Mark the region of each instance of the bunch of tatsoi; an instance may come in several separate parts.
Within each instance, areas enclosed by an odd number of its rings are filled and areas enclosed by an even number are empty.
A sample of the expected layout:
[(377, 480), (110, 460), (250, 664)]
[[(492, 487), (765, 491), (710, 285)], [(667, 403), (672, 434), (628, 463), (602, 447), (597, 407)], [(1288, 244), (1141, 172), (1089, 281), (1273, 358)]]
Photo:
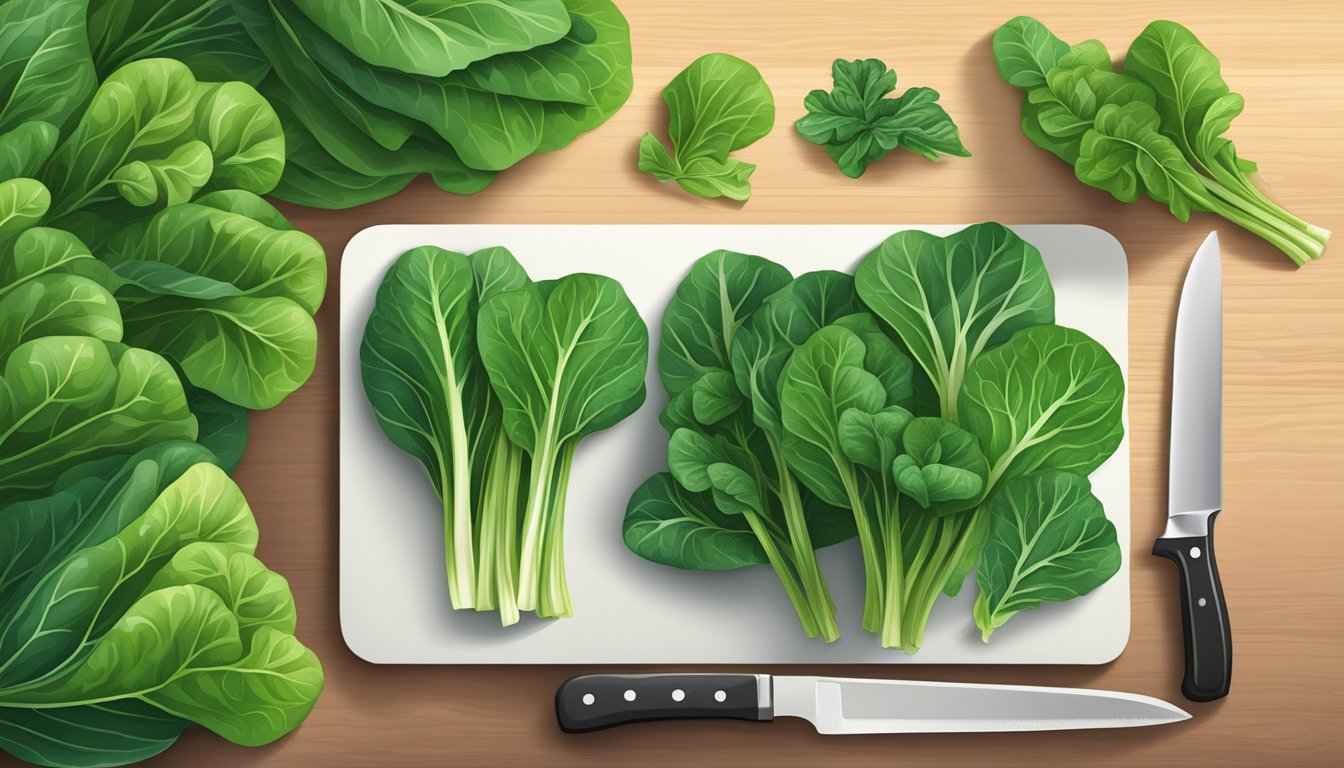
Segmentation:
[(981, 224), (942, 239), (919, 231), (898, 232), (865, 257), (854, 276), (826, 270), (797, 276), (763, 258), (719, 250), (699, 260), (682, 282), (664, 316), (658, 369), (670, 400), (660, 419), (670, 435), (667, 472), (651, 477), (631, 498), (623, 530), (628, 547), (644, 558), (686, 569), (719, 570), (769, 562), (785, 587), (807, 635), (838, 638), (835, 610), (812, 550), (858, 535), (866, 580), (863, 628), (881, 635), (882, 645), (916, 652), (938, 595), (957, 593), (966, 575), (978, 567), (974, 618), (986, 638), (1017, 612), (1084, 594), (1108, 580), (1118, 569), (1120, 553), (1114, 528), (1090, 490), (1087, 475), (1114, 452), (1122, 436), (1123, 379), (1107, 350), (1083, 333), (1055, 325), (1053, 291), (1038, 250), (998, 224)]
[(451, 603), (457, 609), (498, 610), (503, 625), (516, 623), (522, 610), (548, 618), (572, 615), (564, 565), (563, 528), (566, 495), (575, 447), (584, 436), (616, 424), (644, 403), (649, 338), (644, 323), (616, 280), (586, 273), (534, 283), (507, 249), (492, 248), (469, 255), (423, 246), (401, 255), (385, 275), (365, 331), (360, 356), (365, 390), (383, 432), (396, 446), (421, 461), (442, 501), (446, 565)]
[(1134, 202), (1144, 195), (1166, 205), (1177, 219), (1187, 221), (1192, 211), (1212, 212), (1250, 231), (1274, 245), (1300, 265), (1321, 255), (1331, 232), (1305, 222), (1270, 199), (1252, 180), (1257, 164), (1239, 155), (1226, 133), (1245, 103), (1222, 79), (1219, 60), (1186, 27), (1171, 21), (1154, 21), (1132, 42), (1120, 72), (1116, 71), (1104, 44), (1092, 39), (1070, 46), (1033, 18), (1017, 16), (1000, 27), (993, 36), (993, 51), (1000, 76), (1011, 85), (1024, 89), (1021, 113), (1022, 130), (1033, 143), (1073, 166), (1078, 180), (1111, 193), (1119, 201)]

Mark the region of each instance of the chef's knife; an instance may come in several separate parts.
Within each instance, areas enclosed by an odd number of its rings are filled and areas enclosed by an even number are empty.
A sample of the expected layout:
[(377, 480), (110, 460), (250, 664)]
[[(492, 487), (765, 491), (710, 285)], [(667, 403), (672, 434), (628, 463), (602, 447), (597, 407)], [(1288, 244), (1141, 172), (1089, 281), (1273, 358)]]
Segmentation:
[(556, 692), (556, 712), (562, 730), (573, 734), (641, 721), (710, 718), (769, 721), (778, 716), (808, 719), (820, 734), (1032, 731), (1131, 727), (1172, 723), (1190, 718), (1189, 714), (1166, 702), (1136, 694), (1084, 689), (755, 674), (708, 674), (586, 675), (569, 679)]
[(1173, 560), (1178, 568), (1186, 666), (1181, 691), (1192, 701), (1207, 701), (1226, 696), (1230, 687), (1232, 647), (1228, 617), (1214, 556), (1212, 526), (1222, 507), (1222, 284), (1218, 235), (1214, 231), (1203, 242), (1189, 267), (1180, 298), (1175, 331), (1171, 417), (1168, 518), (1166, 529), (1154, 546), (1154, 554)]

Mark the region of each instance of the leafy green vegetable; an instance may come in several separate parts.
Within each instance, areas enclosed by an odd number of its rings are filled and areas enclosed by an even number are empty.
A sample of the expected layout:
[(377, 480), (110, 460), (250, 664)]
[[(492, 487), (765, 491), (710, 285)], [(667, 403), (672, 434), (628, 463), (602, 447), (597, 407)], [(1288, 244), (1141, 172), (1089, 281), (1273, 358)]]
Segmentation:
[(502, 415), (476, 348), (476, 316), (483, 301), (502, 291), (517, 290), (531, 283), (524, 271), (505, 249), (492, 249), (469, 256), (426, 246), (406, 252), (392, 265), (383, 281), (360, 348), (365, 389), (383, 431), (393, 443), (422, 462), (443, 502), (446, 562), (451, 601), (455, 608), (499, 609), (505, 625), (518, 621), (516, 598), (517, 551), (510, 542), (517, 529), (519, 480), (523, 466), (522, 453), (503, 437)]
[(858, 179), (871, 164), (897, 148), (904, 148), (937, 162), (941, 155), (971, 156), (961, 142), (957, 128), (942, 106), (937, 104), (938, 92), (929, 88), (910, 88), (895, 98), (884, 98), (896, 88), (897, 75), (878, 59), (848, 61), (837, 58), (832, 65), (833, 91), (812, 90), (803, 102), (808, 113), (794, 124), (807, 141), (823, 146), (845, 175)]
[(88, 0), (13, 0), (0, 6), (0, 93), (4, 97), (0, 112), (0, 133), (9, 132), (30, 121), (43, 121), (60, 128), (74, 111), (88, 99), (96, 84), (96, 78), (90, 57), (85, 18)]
[(645, 399), (644, 379), (648, 361), (648, 333), (643, 321), (617, 282), (597, 275), (575, 274), (560, 279), (544, 293), (537, 285), (498, 293), (481, 303), (478, 320), (478, 350), (494, 391), (502, 405), (503, 425), (509, 440), (529, 454), (531, 467), (522, 525), (517, 607), (547, 616), (573, 615), (565, 575), (563, 541), (564, 502), (575, 448), (583, 436), (608, 428), (635, 411)]
[(671, 399), (660, 420), (671, 435), (669, 466), (673, 472), (651, 477), (630, 500), (624, 527), (626, 545), (645, 559), (692, 570), (719, 570), (769, 562), (784, 586), (806, 635), (832, 641), (839, 637), (831, 597), (817, 565), (814, 550), (853, 537), (855, 528), (847, 517), (801, 488), (784, 459), (776, 382), (790, 354), (815, 329), (857, 307), (851, 279), (837, 272), (814, 272), (793, 280), (787, 270), (762, 258), (718, 250), (699, 259), (679, 286), (664, 316), (659, 361), (660, 377)]
[(212, 461), (208, 451), (191, 443), (165, 442), (123, 459), (97, 461), (65, 473), (51, 495), (0, 508), (0, 559), (8, 564), (0, 579), (0, 654), (0, 748), (28, 761), (61, 766), (115, 765), (142, 759), (165, 750), (190, 723), (198, 723), (238, 744), (261, 745), (286, 734), (308, 714), (324, 682), (318, 659), (294, 638), (295, 608), (286, 582), (255, 559), (256, 525), (238, 487)]
[(129, 62), (150, 58), (172, 58), (187, 64), (198, 79), (205, 81), (239, 81), (256, 86), (269, 70), (269, 63), (253, 43), (235, 16), (229, 0), (88, 0), (88, 35), (98, 73), (105, 77)]
[(993, 47), (1000, 75), (1010, 84), (1027, 89), (1022, 106), (1022, 129), (1031, 141), (1073, 165), (1080, 181), (1109, 192), (1121, 202), (1133, 202), (1145, 195), (1168, 206), (1174, 217), (1185, 222), (1193, 211), (1209, 211), (1245, 228), (1274, 245), (1300, 265), (1320, 255), (1331, 233), (1301, 220), (1268, 198), (1250, 178), (1257, 165), (1238, 156), (1232, 142), (1224, 136), (1245, 102), (1222, 80), (1219, 61), (1187, 28), (1170, 21), (1154, 21), (1134, 41), (1125, 60), (1123, 74), (1115, 72), (1104, 46), (1093, 40), (1070, 47), (1033, 18), (1017, 17), (1004, 24), (994, 35)]
[(756, 68), (742, 59), (723, 53), (703, 55), (691, 63), (664, 88), (663, 97), (668, 109), (672, 153), (650, 132), (641, 136), (638, 167), (663, 182), (674, 181), (687, 192), (705, 198), (725, 197), (742, 202), (750, 197), (749, 178), (756, 166), (733, 158), (730, 154), (751, 144), (768, 134), (774, 124), (775, 110), (773, 95)]
[[(1025, 487), (1081, 483), (1115, 451), (1121, 441), (1124, 383), (1118, 366), (1103, 347), (1080, 331), (1054, 326), (1054, 294), (1039, 251), (1001, 225), (986, 222), (942, 238), (916, 231), (896, 232), (861, 260), (854, 277), (824, 270), (792, 278), (784, 268), (759, 257), (718, 250), (698, 260), (677, 289), (664, 317), (658, 369), (670, 399), (659, 420), (669, 434), (668, 469), (642, 484), (630, 500), (622, 532), (628, 547), (645, 559), (691, 570), (722, 570), (769, 563), (779, 577), (807, 635), (833, 640), (839, 635), (833, 604), (812, 550), (858, 535), (865, 579), (864, 628), (880, 635), (882, 645), (916, 653), (939, 595), (956, 593), (976, 565), (982, 600), (975, 617), (983, 629), (1000, 627), (1013, 613), (1031, 607), (1035, 590), (1062, 599), (1084, 593), (1114, 574), (1121, 552), (1099, 505), (1043, 522), (1003, 519), (1027, 507)], [(1028, 560), (1003, 551), (1006, 526), (1035, 527), (1025, 537)], [(1082, 516), (1090, 522), (1087, 547), (1072, 546), (1070, 520)], [(1083, 60), (1105, 57), (1094, 45), (1063, 53)], [(1069, 570), (1032, 569), (1031, 562), (1064, 563)], [(1079, 505), (1061, 494), (1060, 508)]]
[(1086, 594), (1111, 578), (1121, 566), (1115, 526), (1106, 518), (1100, 502), (1091, 493), (1086, 477), (1062, 471), (1046, 471), (1018, 478), (1006, 484), (991, 504), (989, 536), (978, 577), (980, 592), (974, 607), (974, 617), (985, 641), (1013, 615), (1039, 606), (1042, 602), (1067, 600)]
[(1038, 250), (999, 224), (988, 223), (969, 227), (945, 238), (914, 230), (893, 234), (864, 259), (856, 271), (856, 288), (864, 303), (901, 338), (938, 393), (940, 414), (956, 424), (959, 400), (966, 373), (980, 355), (1003, 342), (1020, 329), (1054, 322), (1054, 294)]
[(497, 54), (526, 50), (559, 40), (569, 29), (570, 19), (561, 0), (390, 0), (333, 5), (319, 0), (294, 0), (294, 4), (331, 36), (369, 64), (430, 77), (440, 77)]

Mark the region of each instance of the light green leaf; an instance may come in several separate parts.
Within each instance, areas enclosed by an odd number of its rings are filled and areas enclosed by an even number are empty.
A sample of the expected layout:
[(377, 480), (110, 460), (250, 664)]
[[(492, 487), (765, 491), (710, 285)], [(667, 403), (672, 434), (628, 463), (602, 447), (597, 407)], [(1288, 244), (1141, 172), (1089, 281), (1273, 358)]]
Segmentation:
[(1018, 16), (1005, 23), (994, 33), (992, 44), (996, 65), (1002, 78), (1011, 85), (1023, 88), (1039, 87), (1045, 84), (1047, 74), (1070, 49), (1069, 45), (1054, 35), (1041, 22), (1026, 16)]
[(93, 91), (96, 80), (87, 37), (85, 17), (87, 6), (86, 0), (12, 0), (0, 6), (0, 115), (0, 133), (8, 132), (30, 121), (43, 121), (59, 127), (66, 123), (74, 111), (82, 105)]
[(54, 150), (59, 138), (59, 132), (56, 126), (44, 121), (33, 120), (22, 123), (12, 130), (0, 135), (0, 181), (22, 177), (30, 177), (36, 174)]
[(361, 59), (373, 65), (431, 77), (440, 77), (480, 60), (500, 54), (526, 50), (557, 41), (569, 30), (570, 19), (561, 0), (362, 0), (334, 5), (320, 0), (292, 0), (317, 25)]
[(1056, 326), (1040, 326), (1019, 331), (1009, 342), (978, 358), (967, 373), (959, 405), (963, 426), (979, 438), (981, 448), (990, 464), (988, 487), (993, 488), (1012, 478), (1045, 469), (1061, 469), (1087, 476), (1115, 451), (1124, 433), (1121, 421), (1125, 384), (1118, 365), (1105, 348), (1080, 331)]
[(1050, 471), (1018, 477), (996, 494), (989, 509), (990, 528), (977, 578), (980, 591), (973, 613), (985, 641), (1015, 614), (1036, 608), (1046, 601), (1064, 601), (1086, 594), (1110, 579), (1120, 568), (1121, 554), (1114, 525), (1107, 519), (1099, 501), (1092, 495), (1086, 478), (1068, 472)]
[(702, 197), (726, 196), (736, 200), (746, 200), (750, 193), (748, 178), (756, 166), (729, 158), (730, 153), (746, 147), (768, 134), (774, 123), (775, 111), (773, 95), (756, 68), (742, 59), (723, 53), (713, 53), (696, 59), (664, 88), (663, 95), (669, 114), (668, 134), (673, 147), (672, 153), (646, 145), (658, 142), (650, 133), (641, 141), (639, 169), (654, 175), (661, 181), (675, 180), (687, 191)]
[(1160, 119), (1153, 107), (1141, 102), (1132, 102), (1125, 104), (1109, 104), (1100, 108), (1093, 128), (1083, 137), (1075, 171), (1080, 181), (1107, 191), (1122, 202), (1134, 202), (1143, 194), (1168, 205), (1174, 217), (1182, 221), (1188, 220), (1191, 211), (1204, 209), (1210, 206), (1201, 178), (1178, 147), (1158, 130)]
[(914, 230), (895, 233), (865, 257), (855, 273), (855, 288), (865, 304), (901, 338), (907, 350), (928, 376), (939, 395), (941, 416), (957, 424), (959, 395), (966, 372), (979, 356), (1005, 341), (1019, 329), (1053, 322), (1054, 294), (1039, 251), (1001, 224), (975, 224), (945, 238)]
[(48, 189), (38, 181), (28, 178), (15, 178), (0, 182), (0, 241), (14, 236), (38, 223), (48, 210), (51, 201)]

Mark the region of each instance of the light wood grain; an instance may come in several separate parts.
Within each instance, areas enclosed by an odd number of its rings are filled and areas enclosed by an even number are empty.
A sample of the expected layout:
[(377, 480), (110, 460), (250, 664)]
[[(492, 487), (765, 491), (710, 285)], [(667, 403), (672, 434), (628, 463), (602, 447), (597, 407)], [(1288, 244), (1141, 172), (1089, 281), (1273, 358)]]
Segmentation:
[[(1122, 205), (1072, 179), (1071, 169), (1029, 144), (1017, 128), (1019, 94), (998, 80), (987, 43), (994, 27), (1016, 13), (1031, 12), (1069, 41), (1099, 36), (1118, 56), (1149, 19), (1171, 16), (1189, 25), (1222, 60), (1225, 77), (1247, 100), (1232, 133), (1242, 154), (1261, 163), (1263, 183), (1293, 212), (1321, 226), (1344, 231), (1344, 12), (1335, 2), (913, 3), (760, 0), (624, 1), (635, 44), (636, 88), (628, 105), (611, 122), (560, 153), (529, 159), (474, 199), (453, 198), (421, 182), (394, 199), (342, 214), (287, 208), (295, 223), (324, 242), (332, 269), (328, 300), (318, 317), (323, 343), (316, 373), (307, 387), (272, 412), (254, 414), (252, 445), (238, 477), (261, 522), (263, 560), (290, 578), (300, 609), (299, 636), (323, 658), (328, 686), (311, 717), (295, 734), (268, 748), (245, 751), (195, 729), (157, 763), (204, 766), (515, 765), (851, 764), (855, 765), (1218, 764), (1227, 765), (1338, 765), (1344, 751), (1344, 668), (1338, 650), (1344, 627), (1340, 558), (1344, 550), (1344, 401), (1344, 240), (1301, 271), (1266, 244), (1206, 214), (1180, 225), (1155, 203)], [(575, 668), (375, 667), (355, 658), (341, 642), (337, 610), (337, 276), (339, 256), (350, 235), (375, 223), (508, 222), (662, 223), (677, 222), (953, 223), (989, 219), (1015, 223), (1088, 223), (1107, 229), (1124, 244), (1131, 266), (1131, 393), (1133, 533), (1133, 630), (1120, 660), (1100, 668), (837, 668), (827, 673), (1106, 687), (1180, 701), (1180, 635), (1172, 564), (1147, 554), (1164, 521), (1171, 326), (1181, 276), (1196, 246), (1212, 227), (1223, 235), (1226, 282), (1226, 508), (1216, 531), (1235, 640), (1234, 693), (1221, 703), (1188, 706), (1193, 720), (1164, 728), (1088, 733), (822, 738), (799, 720), (765, 726), (725, 723), (640, 726), (581, 737), (563, 737), (553, 724), (552, 691)], [(759, 165), (746, 207), (693, 199), (634, 171), (636, 137), (666, 121), (658, 91), (697, 54), (727, 50), (757, 63), (780, 104), (776, 131), (740, 156)], [(892, 156), (857, 181), (847, 179), (790, 128), (807, 90), (829, 84), (829, 62), (838, 55), (883, 57), (906, 84), (937, 87), (975, 157), (932, 164), (912, 155)]]

